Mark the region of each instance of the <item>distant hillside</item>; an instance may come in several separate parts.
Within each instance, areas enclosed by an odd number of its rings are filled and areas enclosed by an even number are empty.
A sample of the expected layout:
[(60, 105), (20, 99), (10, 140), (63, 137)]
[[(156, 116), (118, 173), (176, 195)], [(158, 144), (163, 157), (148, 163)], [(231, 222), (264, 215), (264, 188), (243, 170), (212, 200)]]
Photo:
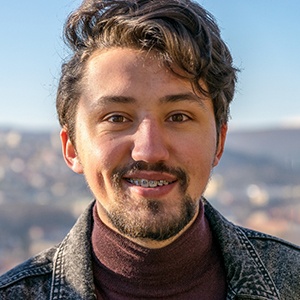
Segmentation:
[(228, 136), (226, 143), (227, 149), (246, 154), (263, 157), (270, 159), (274, 159), (278, 162), (286, 165), (290, 165), (296, 168), (300, 168), (300, 128), (283, 128), (281, 129), (258, 130), (248, 131), (232, 131)]

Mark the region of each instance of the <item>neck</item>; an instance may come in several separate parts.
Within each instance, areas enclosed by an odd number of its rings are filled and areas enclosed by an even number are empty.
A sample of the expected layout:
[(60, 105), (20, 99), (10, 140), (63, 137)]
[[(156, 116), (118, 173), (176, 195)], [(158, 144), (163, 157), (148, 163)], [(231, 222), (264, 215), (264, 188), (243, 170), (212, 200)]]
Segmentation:
[(99, 217), (95, 208), (94, 211), (94, 226), (92, 234), (92, 242), (94, 257), (94, 266), (95, 286), (100, 289), (96, 291), (100, 295), (105, 294), (107, 298), (116, 299), (148, 298), (149, 295), (157, 295), (157, 298), (166, 299), (171, 294), (175, 296), (171, 299), (183, 299), (177, 295), (184, 295), (184, 299), (199, 299), (199, 295), (209, 295), (204, 299), (224, 299), (225, 283), (225, 278), (219, 253), (213, 239), (208, 223), (204, 215), (204, 209), (201, 205), (198, 214), (178, 236), (168, 240), (168, 245), (160, 243), (156, 244), (142, 241), (138, 243), (127, 238), (106, 226)]

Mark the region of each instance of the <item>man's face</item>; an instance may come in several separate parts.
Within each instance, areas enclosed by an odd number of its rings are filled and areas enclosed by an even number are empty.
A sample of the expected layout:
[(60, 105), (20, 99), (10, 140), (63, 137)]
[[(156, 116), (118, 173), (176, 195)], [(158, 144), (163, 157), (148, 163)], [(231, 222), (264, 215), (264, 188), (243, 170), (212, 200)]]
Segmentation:
[(69, 139), (67, 131), (63, 129), (61, 135), (65, 159), (68, 165), (77, 173), (84, 173), (87, 182), (97, 201), (98, 213), (103, 222), (113, 229), (131, 238), (161, 240), (167, 239), (177, 234), (188, 225), (198, 212), (199, 200), (205, 189), (213, 167), (217, 164), (222, 154), (226, 131), (226, 126), (222, 127), (218, 144), (212, 100), (202, 95), (196, 95), (190, 83), (177, 77), (162, 66), (153, 54), (125, 48), (115, 48), (96, 53), (89, 59), (83, 85), (83, 91), (78, 106), (76, 121), (76, 150)]

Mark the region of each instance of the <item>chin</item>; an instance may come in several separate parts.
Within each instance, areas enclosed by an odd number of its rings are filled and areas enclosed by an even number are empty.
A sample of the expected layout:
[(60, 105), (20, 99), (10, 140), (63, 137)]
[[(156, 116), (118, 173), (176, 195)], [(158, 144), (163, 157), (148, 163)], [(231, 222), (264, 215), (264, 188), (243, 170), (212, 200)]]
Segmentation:
[(119, 206), (106, 214), (113, 227), (122, 234), (131, 238), (140, 239), (147, 239), (155, 241), (164, 241), (180, 233), (191, 221), (197, 213), (197, 207), (194, 201), (189, 197), (185, 197), (182, 201), (180, 206), (176, 209), (169, 209), (163, 206), (163, 202), (155, 200), (145, 200), (142, 208), (124, 207), (122, 208)]

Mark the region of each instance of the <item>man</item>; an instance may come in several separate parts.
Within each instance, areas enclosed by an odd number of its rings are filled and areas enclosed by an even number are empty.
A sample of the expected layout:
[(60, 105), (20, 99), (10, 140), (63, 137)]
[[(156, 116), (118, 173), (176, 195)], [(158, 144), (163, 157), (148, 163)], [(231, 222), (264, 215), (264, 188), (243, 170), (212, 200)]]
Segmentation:
[(83, 214), (63, 242), (29, 260), (0, 278), (0, 299), (261, 299), (300, 299), (300, 248), (270, 236), (235, 226), (223, 218), (202, 196), (213, 169), (218, 163), (222, 155), (226, 136), (229, 105), (233, 97), (236, 74), (229, 51), (220, 37), (219, 30), (212, 16), (197, 4), (188, 0), (93, 0), (87, 0), (68, 19), (65, 30), (66, 38), (74, 52), (70, 61), (64, 64), (57, 97), (57, 109), (61, 126), (61, 137), (63, 153), (67, 165), (76, 173), (83, 174), (96, 199)]

